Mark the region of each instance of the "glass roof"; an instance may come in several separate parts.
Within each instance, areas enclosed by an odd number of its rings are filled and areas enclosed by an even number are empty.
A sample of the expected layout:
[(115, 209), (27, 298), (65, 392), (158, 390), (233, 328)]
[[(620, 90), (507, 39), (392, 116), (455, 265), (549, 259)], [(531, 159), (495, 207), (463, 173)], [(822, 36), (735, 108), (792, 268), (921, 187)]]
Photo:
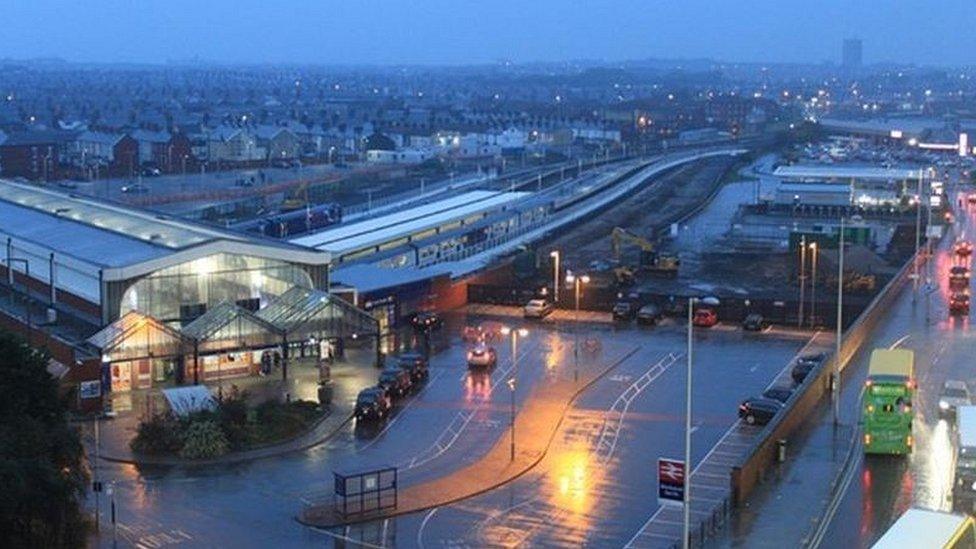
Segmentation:
[(285, 330), (288, 334), (289, 339), (295, 340), (309, 336), (328, 337), (366, 336), (378, 334), (377, 321), (370, 315), (338, 297), (324, 292), (296, 286), (286, 292), (257, 312), (257, 316)]
[(174, 356), (182, 354), (186, 340), (178, 331), (162, 323), (151, 317), (135, 311), (130, 311), (89, 338), (87, 342), (100, 350), (104, 359), (109, 361), (130, 360), (141, 358)]

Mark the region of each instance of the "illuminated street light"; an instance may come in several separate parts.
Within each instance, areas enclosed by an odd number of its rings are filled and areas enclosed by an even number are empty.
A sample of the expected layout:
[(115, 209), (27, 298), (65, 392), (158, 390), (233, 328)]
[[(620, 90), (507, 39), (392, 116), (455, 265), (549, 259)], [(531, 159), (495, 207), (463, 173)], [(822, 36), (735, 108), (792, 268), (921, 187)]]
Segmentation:
[(511, 376), (507, 381), (510, 391), (511, 398), (510, 413), (510, 431), (511, 435), (510, 442), (510, 460), (514, 462), (515, 456), (515, 393), (517, 382), (517, 356), (518, 338), (527, 336), (529, 332), (526, 328), (513, 329), (507, 326), (503, 326), (500, 331), (504, 335), (511, 335), (511, 346), (512, 368)]
[(810, 308), (810, 325), (812, 328), (815, 324), (816, 288), (817, 264), (818, 257), (817, 254), (818, 249), (817, 242), (813, 241), (809, 245), (811, 252), (811, 260), (812, 264), (811, 273), (811, 285)]
[(580, 300), (581, 286), (590, 282), (590, 277), (587, 275), (576, 276), (569, 272), (566, 277), (566, 282), (574, 285), (575, 293), (574, 335), (574, 382), (578, 382), (578, 377), (579, 363), (578, 359), (579, 351), (578, 325), (579, 321)]
[(553, 279), (554, 295), (553, 299), (555, 304), (559, 302), (559, 293), (560, 253), (558, 250), (552, 250), (549, 255), (553, 260)]

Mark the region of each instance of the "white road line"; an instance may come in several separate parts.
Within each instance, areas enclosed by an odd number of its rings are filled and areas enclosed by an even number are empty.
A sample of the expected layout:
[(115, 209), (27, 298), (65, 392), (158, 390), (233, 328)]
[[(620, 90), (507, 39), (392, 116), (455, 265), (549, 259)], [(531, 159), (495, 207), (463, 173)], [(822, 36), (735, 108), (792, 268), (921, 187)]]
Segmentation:
[[(729, 436), (740, 426), (742, 420), (736, 420), (702, 459), (692, 471), (690, 478), (693, 480), (694, 475), (698, 474), (699, 469), (705, 464), (716, 450), (725, 440)], [(821, 330), (817, 330), (800, 350), (774, 378), (766, 388), (770, 389), (797, 358), (805, 352), (821, 333)], [(660, 505), (657, 510), (651, 516), (641, 527), (635, 535), (625, 544), (624, 549), (629, 549), (633, 547), (634, 541), (640, 537), (642, 532), (662, 513), (665, 507)]]

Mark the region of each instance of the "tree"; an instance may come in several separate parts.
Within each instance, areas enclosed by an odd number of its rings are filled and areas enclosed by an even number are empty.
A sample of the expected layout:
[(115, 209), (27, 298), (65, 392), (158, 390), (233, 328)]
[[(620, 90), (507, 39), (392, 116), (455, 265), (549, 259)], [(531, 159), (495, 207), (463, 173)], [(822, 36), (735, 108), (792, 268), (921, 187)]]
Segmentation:
[(0, 500), (0, 537), (8, 547), (79, 547), (85, 545), (86, 521), (80, 505), (86, 490), (88, 475), (83, 459), (83, 450), (77, 430), (68, 424), (66, 415), (67, 405), (58, 392), (58, 383), (46, 370), (48, 357), (44, 353), (30, 349), (18, 336), (6, 331), (0, 331), (0, 419)]

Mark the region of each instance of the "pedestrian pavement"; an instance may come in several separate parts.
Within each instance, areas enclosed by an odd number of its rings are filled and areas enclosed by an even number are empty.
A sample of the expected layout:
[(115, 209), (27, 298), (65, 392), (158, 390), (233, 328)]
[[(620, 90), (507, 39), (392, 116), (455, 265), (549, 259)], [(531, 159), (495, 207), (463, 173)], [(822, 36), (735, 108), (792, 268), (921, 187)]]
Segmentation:
[(635, 354), (640, 347), (635, 347), (611, 363), (594, 365), (580, 371), (581, 375), (578, 382), (561, 378), (551, 384), (544, 384), (536, 388), (519, 411), (515, 420), (515, 449), (513, 458), (511, 443), (512, 426), (506, 429), (487, 453), (471, 465), (432, 480), (404, 488), (398, 492), (396, 508), (347, 517), (343, 516), (334, 502), (318, 503), (307, 506), (297, 518), (301, 522), (309, 526), (327, 528), (411, 513), (450, 504), (488, 491), (516, 479), (533, 468), (544, 458), (563, 419), (576, 397), (588, 387)]
[[(539, 322), (570, 322), (575, 321), (586, 322), (613, 323), (612, 314), (608, 312), (580, 310), (577, 314), (575, 310), (557, 309)], [(523, 308), (516, 306), (481, 304), (468, 304), (464, 309), (468, 314), (512, 318), (523, 318)]]
[[(130, 409), (118, 413), (115, 417), (99, 419), (98, 457), (106, 461), (144, 465), (206, 465), (236, 463), (266, 458), (311, 448), (328, 440), (351, 419), (357, 394), (361, 389), (376, 384), (377, 370), (367, 363), (371, 359), (357, 356), (359, 350), (346, 350), (350, 360), (339, 362), (330, 369), (333, 386), (332, 402), (323, 417), (301, 435), (285, 441), (238, 452), (232, 452), (214, 459), (202, 460), (188, 460), (173, 456), (161, 456), (138, 454), (132, 451), (129, 444), (136, 434), (140, 421), (146, 416), (166, 409), (165, 399), (159, 389), (132, 392), (122, 397), (131, 401)], [(236, 390), (247, 391), (249, 401), (256, 402), (272, 399), (318, 400), (318, 370), (313, 365), (292, 363), (287, 381), (278, 377), (251, 377), (223, 380), (222, 391)], [(85, 425), (87, 443), (94, 444), (92, 426)], [(211, 383), (211, 390), (217, 391)]]
[[(752, 447), (763, 430), (761, 426), (748, 424), (738, 419), (725, 433), (706, 455), (692, 470), (690, 477), (691, 516), (689, 536), (700, 545), (724, 528), (731, 507), (730, 496), (730, 479), (732, 467), (740, 463), (743, 457)], [(680, 546), (684, 527), (683, 507), (679, 505), (662, 505), (645, 523), (634, 537), (627, 543), (626, 548), (663, 547)], [(795, 357), (788, 362), (767, 388), (775, 386), (792, 386), (791, 367), (797, 357), (805, 354), (829, 351), (834, 342), (831, 332), (818, 331), (813, 334)]]

